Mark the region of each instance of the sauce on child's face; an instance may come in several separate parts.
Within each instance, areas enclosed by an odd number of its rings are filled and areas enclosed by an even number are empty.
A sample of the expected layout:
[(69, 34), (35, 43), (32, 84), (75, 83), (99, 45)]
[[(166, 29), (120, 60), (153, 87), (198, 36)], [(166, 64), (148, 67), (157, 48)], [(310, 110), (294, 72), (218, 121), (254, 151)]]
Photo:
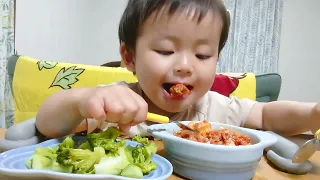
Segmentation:
[[(165, 12), (159, 12), (157, 18), (154, 13), (149, 17), (143, 25), (137, 41), (135, 57), (135, 71), (141, 87), (148, 98), (149, 104), (152, 102), (155, 106), (150, 106), (148, 111), (160, 111), (152, 108), (159, 108), (164, 111), (172, 113), (182, 111), (188, 108), (201, 98), (210, 88), (213, 82), (216, 70), (216, 65), (218, 57), (218, 50), (220, 37), (222, 26), (222, 21), (218, 13), (208, 12), (199, 23), (197, 17), (186, 13), (177, 11), (175, 14), (171, 15)], [(164, 83), (182, 83), (187, 84), (193, 87), (190, 94), (178, 99), (174, 99), (167, 95), (167, 91), (164, 87)]]

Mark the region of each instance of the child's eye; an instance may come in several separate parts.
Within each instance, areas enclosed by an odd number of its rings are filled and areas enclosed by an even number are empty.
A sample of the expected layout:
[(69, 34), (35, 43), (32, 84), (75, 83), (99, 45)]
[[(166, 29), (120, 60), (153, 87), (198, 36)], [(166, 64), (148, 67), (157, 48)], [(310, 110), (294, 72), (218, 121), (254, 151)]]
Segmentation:
[(211, 56), (201, 55), (197, 54), (196, 57), (201, 60), (209, 59)]
[(167, 56), (170, 55), (174, 53), (173, 51), (162, 51), (154, 50), (159, 54)]

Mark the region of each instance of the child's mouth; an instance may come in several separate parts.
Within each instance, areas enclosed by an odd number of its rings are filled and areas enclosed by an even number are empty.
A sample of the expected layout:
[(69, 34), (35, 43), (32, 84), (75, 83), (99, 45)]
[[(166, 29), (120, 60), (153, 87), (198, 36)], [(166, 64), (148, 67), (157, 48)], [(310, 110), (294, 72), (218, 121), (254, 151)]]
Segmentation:
[(190, 94), (193, 88), (193, 86), (189, 85), (182, 84), (180, 83), (176, 84), (172, 83), (165, 83), (164, 82), (163, 87), (168, 93), (171, 97), (175, 97), (182, 96), (188, 94)]

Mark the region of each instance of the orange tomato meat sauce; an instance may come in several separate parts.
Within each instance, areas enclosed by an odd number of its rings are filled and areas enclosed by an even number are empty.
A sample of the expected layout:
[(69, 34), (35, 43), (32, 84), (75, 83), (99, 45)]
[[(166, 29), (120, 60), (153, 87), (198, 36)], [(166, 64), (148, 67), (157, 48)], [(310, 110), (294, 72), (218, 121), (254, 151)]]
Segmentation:
[(193, 131), (185, 129), (181, 129), (173, 134), (175, 135), (175, 136), (186, 139), (194, 141), (199, 142), (210, 144), (220, 145), (233, 146), (241, 146), (250, 145), (251, 143), (250, 137), (248, 136), (229, 129), (212, 129), (212, 125), (205, 120), (201, 122), (192, 122), (187, 125), (187, 126), (196, 131)]

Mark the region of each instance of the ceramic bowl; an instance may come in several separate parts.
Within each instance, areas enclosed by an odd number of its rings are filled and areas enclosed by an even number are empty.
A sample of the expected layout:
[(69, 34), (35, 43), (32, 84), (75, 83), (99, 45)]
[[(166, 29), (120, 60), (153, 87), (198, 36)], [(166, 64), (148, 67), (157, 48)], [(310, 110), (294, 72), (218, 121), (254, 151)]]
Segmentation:
[[(277, 139), (274, 135), (261, 131), (223, 124), (217, 123), (211, 123), (213, 129), (224, 128), (230, 129), (248, 135), (251, 140), (251, 145), (243, 146), (229, 146), (208, 144), (187, 140), (173, 135), (174, 132), (180, 129), (175, 123), (171, 123), (167, 124), (157, 124), (149, 126), (148, 131), (152, 136), (163, 140), (165, 153), (165, 157), (171, 162), (176, 173), (187, 178), (194, 179), (206, 179), (211, 180), (215, 179), (234, 180), (234, 179), (241, 180), (247, 180), (253, 178), (257, 166), (263, 154), (264, 149), (276, 143)], [(190, 121), (186, 121), (182, 122), (187, 125)]]

